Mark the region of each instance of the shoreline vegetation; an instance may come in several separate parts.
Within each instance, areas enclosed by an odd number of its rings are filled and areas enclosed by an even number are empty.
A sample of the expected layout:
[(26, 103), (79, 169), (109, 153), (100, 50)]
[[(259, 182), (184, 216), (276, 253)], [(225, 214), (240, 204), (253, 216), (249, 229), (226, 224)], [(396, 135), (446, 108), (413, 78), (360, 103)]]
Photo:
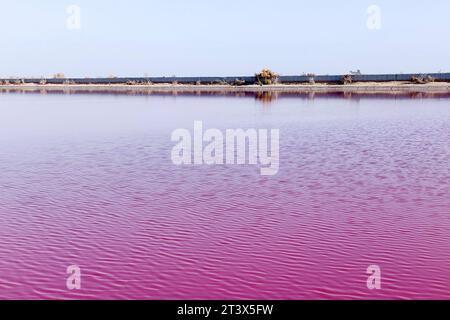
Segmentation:
[(450, 73), (420, 74), (402, 74), (364, 75), (359, 72), (345, 75), (325, 75), (317, 76), (313, 74), (306, 74), (299, 76), (281, 76), (268, 69), (263, 69), (260, 73), (247, 77), (155, 77), (133, 78), (119, 78), (112, 76), (105, 78), (67, 78), (61, 73), (55, 75), (51, 78), (18, 78), (0, 79), (0, 89), (3, 91), (11, 89), (27, 91), (40, 90), (44, 89), (50, 91), (58, 90), (121, 91), (133, 90), (194, 92), (198, 91), (207, 92), (215, 92), (219, 91), (230, 92), (341, 92), (392, 93), (431, 92), (450, 93)]

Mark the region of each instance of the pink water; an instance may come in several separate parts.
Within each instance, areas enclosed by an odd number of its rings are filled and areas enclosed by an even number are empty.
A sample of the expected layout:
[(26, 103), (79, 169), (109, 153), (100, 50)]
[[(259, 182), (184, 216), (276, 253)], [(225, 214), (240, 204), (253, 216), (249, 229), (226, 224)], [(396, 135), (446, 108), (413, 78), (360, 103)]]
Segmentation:
[[(247, 95), (241, 97), (88, 95), (0, 93), (0, 298), (5, 299), (326, 299), (392, 299), (450, 298), (450, 99), (360, 98), (289, 96), (268, 103)], [(261, 177), (256, 166), (212, 166), (180, 167), (172, 166), (170, 133), (177, 128), (192, 128), (194, 120), (202, 120), (208, 128), (280, 128), (280, 173), (273, 177)], [(382, 269), (382, 289), (374, 292), (366, 287), (366, 267), (376, 264)], [(77, 264), (82, 270), (81, 290), (70, 291), (66, 287), (66, 267)]]

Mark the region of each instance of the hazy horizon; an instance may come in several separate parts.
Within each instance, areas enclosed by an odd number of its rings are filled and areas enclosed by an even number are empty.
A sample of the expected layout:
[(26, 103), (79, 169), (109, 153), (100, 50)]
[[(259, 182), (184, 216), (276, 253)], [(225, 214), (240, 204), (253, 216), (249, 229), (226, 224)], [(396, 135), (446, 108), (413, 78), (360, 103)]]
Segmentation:
[[(383, 0), (337, 2), (324, 0), (312, 2), (306, 1), (280, 0), (275, 7), (268, 0), (252, 1), (219, 1), (193, 0), (188, 3), (180, 0), (160, 1), (131, 0), (125, 3), (110, 3), (104, 0), (92, 2), (86, 0), (58, 1), (43, 0), (38, 3), (27, 0), (19, 3), (7, 1), (0, 12), (3, 33), (2, 38), (0, 77), (48, 77), (60, 72), (70, 77), (145, 76), (209, 76), (250, 75), (266, 66), (283, 75), (310, 73), (323, 74), (339, 74), (359, 69), (364, 73), (425, 73), (450, 71), (450, 43), (444, 40), (450, 37), (450, 22), (447, 16), (450, 11), (450, 2), (437, 0), (431, 4), (401, 0), (394, 2)], [(78, 28), (68, 28), (68, 20), (73, 19), (75, 12), (66, 9), (72, 4), (81, 9)], [(370, 29), (367, 24), (375, 12), (368, 13), (368, 8), (374, 5), (381, 10), (377, 27)]]

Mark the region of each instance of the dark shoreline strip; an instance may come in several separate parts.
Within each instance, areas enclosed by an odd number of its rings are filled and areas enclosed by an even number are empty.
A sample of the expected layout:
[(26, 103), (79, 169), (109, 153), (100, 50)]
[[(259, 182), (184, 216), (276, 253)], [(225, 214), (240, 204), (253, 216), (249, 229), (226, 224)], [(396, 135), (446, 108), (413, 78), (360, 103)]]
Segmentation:
[(94, 88), (52, 87), (44, 88), (40, 87), (34, 88), (21, 88), (17, 85), (10, 88), (0, 87), (0, 93), (31, 94), (77, 95), (84, 95), (91, 94), (96, 95), (153, 96), (157, 97), (170, 96), (195, 97), (223, 97), (246, 98), (251, 98), (265, 102), (268, 102), (280, 99), (331, 99), (335, 98), (350, 99), (450, 99), (450, 90), (437, 92), (419, 91), (404, 91), (400, 90), (394, 91), (345, 91), (335, 90), (307, 91), (303, 90), (293, 91), (274, 91), (224, 90), (179, 90), (175, 88), (168, 90), (149, 89), (132, 87), (128, 88), (117, 88), (113, 89), (105, 88)]
[[(8, 82), (12, 84), (18, 81), (22, 81), (29, 84), (39, 84), (43, 81), (47, 84), (66, 84), (70, 83), (83, 84), (115, 84), (138, 83), (168, 84), (172, 83), (185, 84), (194, 84), (198, 83), (211, 84), (215, 84), (234, 83), (238, 82), (244, 84), (251, 84), (255, 83), (255, 76), (232, 76), (228, 77), (131, 77), (109, 78), (30, 78), (0, 79), (0, 82)], [(395, 74), (351, 75), (353, 82), (381, 82), (404, 81), (410, 81), (415, 77), (424, 77), (429, 76), (439, 82), (446, 81), (450, 81), (450, 73), (429, 73), (425, 74)], [(303, 75), (301, 76), (279, 76), (279, 83), (284, 84), (302, 84), (309, 83), (313, 78), (315, 83), (328, 83), (332, 84), (341, 83), (346, 75)]]

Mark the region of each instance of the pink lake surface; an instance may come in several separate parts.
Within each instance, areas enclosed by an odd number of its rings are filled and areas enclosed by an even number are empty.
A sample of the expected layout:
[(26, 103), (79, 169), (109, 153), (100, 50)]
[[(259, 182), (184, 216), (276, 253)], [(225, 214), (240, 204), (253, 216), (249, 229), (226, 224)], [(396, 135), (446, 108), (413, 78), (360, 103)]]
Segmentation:
[[(300, 95), (281, 96), (269, 103), (251, 96), (201, 96), (90, 94), (27, 94), (2, 92), (0, 96), (0, 299), (403, 299), (450, 298), (450, 98), (345, 98), (338, 95), (315, 97)], [(194, 120), (203, 120), (205, 128), (280, 128), (280, 172), (274, 177), (261, 177), (256, 166), (174, 166), (171, 161), (171, 132), (179, 127), (192, 130)], [(82, 290), (71, 291), (66, 288), (66, 267), (78, 264), (82, 273)], [(366, 287), (366, 268), (378, 264), (382, 271), (382, 290), (372, 291)]]

